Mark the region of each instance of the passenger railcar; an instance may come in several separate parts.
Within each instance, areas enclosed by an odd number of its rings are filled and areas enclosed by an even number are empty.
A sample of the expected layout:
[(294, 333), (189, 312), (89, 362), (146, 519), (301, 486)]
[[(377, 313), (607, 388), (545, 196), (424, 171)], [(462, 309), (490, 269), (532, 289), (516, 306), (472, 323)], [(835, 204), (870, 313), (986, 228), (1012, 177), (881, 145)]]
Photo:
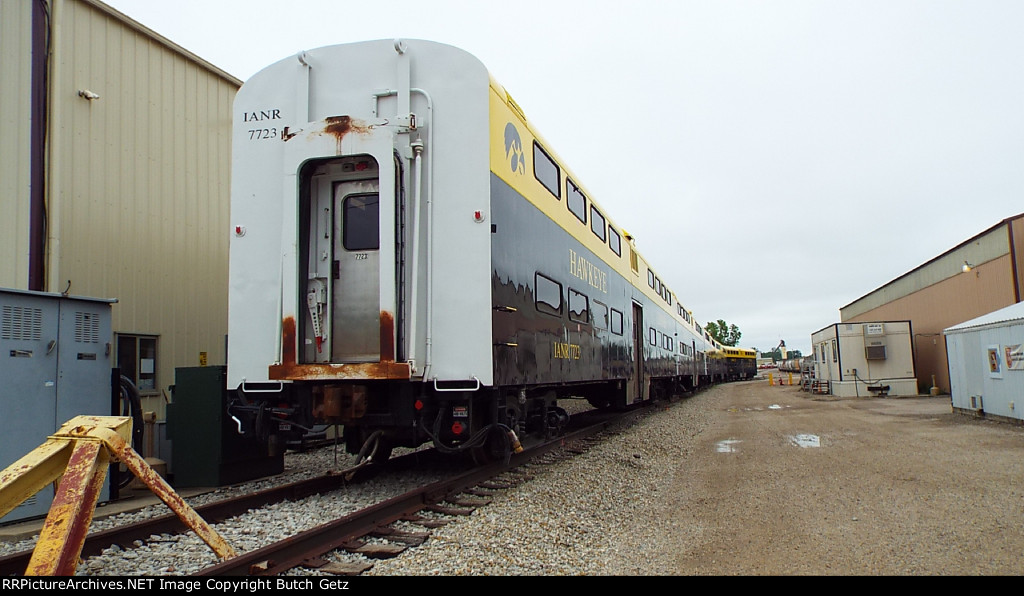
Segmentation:
[(710, 357), (723, 349), (701, 327), (635, 245), (532, 126), (521, 108), (475, 57), (451, 46), (416, 40), (382, 40), (319, 48), (282, 60), (255, 75), (240, 88), (234, 107), (228, 358), (229, 410), (248, 432), (267, 434), (301, 432), (319, 421), (342, 425), (349, 452), (376, 447), (379, 459), (394, 446), (415, 446), (430, 441), (443, 450), (501, 454), (520, 438), (557, 435), (569, 419), (557, 400), (579, 396), (599, 407), (619, 407), (743, 375), (726, 359)]
[(735, 347), (720, 347), (714, 353), (714, 357), (724, 361), (725, 377), (726, 381), (747, 380), (753, 378), (757, 373), (757, 369), (756, 360), (757, 354), (755, 350)]

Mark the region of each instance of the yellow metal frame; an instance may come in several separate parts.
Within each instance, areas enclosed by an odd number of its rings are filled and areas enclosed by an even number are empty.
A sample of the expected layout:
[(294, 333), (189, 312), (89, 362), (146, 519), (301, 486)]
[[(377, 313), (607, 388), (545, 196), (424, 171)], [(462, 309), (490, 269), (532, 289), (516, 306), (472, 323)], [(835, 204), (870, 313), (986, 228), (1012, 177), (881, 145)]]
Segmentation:
[(128, 443), (132, 426), (131, 417), (78, 416), (67, 422), (44, 443), (0, 473), (0, 518), (49, 484), (59, 479), (57, 491), (24, 575), (74, 575), (111, 458), (121, 462), (156, 495), (222, 559), (236, 556), (234, 549), (187, 504), (145, 461)]

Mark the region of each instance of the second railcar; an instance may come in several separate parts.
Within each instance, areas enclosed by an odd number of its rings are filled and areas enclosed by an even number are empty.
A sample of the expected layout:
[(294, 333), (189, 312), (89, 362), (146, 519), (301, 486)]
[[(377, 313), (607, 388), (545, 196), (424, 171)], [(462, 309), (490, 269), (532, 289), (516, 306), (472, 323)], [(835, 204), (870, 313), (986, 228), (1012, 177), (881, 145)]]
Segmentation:
[(520, 108), (475, 57), (451, 46), (418, 40), (380, 40), (314, 49), (280, 61), (253, 76), (238, 92), (234, 113), (229, 312), (228, 388), (234, 395), (230, 411), (250, 429), (269, 434), (300, 432), (318, 422), (342, 424), (348, 449), (354, 453), (373, 442), (381, 453), (430, 441), (443, 450), (501, 451), (518, 437), (555, 435), (568, 420), (557, 400), (573, 395), (599, 406), (623, 406), (731, 376), (725, 362), (707, 357), (720, 347), (701, 328), (631, 241), (533, 128)]

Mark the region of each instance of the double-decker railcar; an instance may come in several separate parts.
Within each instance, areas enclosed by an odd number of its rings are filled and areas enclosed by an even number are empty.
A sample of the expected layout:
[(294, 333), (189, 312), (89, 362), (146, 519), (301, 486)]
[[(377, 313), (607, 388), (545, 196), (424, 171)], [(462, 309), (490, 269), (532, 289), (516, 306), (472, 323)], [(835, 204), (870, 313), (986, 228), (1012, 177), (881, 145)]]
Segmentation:
[(380, 40), (318, 48), (281, 60), (251, 77), (238, 92), (234, 110), (228, 356), (229, 409), (250, 433), (300, 432), (318, 422), (340, 424), (351, 453), (373, 446), (381, 459), (395, 446), (416, 446), (432, 441), (440, 450), (501, 454), (521, 438), (558, 435), (568, 420), (557, 400), (580, 396), (598, 407), (621, 407), (731, 377), (726, 362), (707, 356), (721, 347), (697, 323), (634, 244), (529, 122), (523, 111), (474, 56), (451, 46), (419, 40)]
[(724, 362), (724, 380), (729, 381), (747, 380), (753, 378), (757, 373), (757, 367), (756, 362), (757, 354), (755, 350), (743, 348), (726, 346), (717, 348), (713, 353), (713, 358), (718, 359)]

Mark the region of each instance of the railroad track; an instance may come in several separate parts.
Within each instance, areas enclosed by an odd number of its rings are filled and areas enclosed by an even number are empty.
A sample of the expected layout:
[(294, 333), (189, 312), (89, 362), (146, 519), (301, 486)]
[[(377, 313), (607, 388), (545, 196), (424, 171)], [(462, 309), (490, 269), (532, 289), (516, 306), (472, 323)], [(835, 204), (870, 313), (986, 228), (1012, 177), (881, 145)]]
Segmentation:
[[(476, 508), (487, 504), (493, 491), (512, 487), (528, 477), (515, 469), (560, 450), (572, 455), (586, 439), (627, 418), (638, 416), (650, 408), (641, 408), (623, 413), (587, 412), (585, 427), (531, 448), (508, 463), (497, 463), (461, 472), (447, 479), (410, 491), (334, 521), (299, 533), (284, 540), (246, 553), (203, 569), (194, 575), (213, 576), (244, 575), (275, 575), (296, 567), (325, 568), (329, 562), (322, 555), (336, 549), (343, 549), (371, 559), (398, 555), (404, 548), (421, 544), (430, 534), (403, 532), (390, 527), (397, 521), (411, 522), (427, 529), (446, 522), (425, 518), (424, 513), (452, 516), (467, 515)], [(195, 507), (201, 517), (213, 524), (271, 504), (328, 492), (359, 483), (384, 470), (391, 472), (422, 466), (426, 460), (449, 461), (428, 449), (389, 459), (386, 467), (369, 465), (341, 471)], [(82, 553), (83, 558), (100, 554), (112, 544), (127, 548), (154, 535), (180, 533), (189, 530), (173, 513), (93, 533), (87, 537)], [(0, 576), (22, 575), (33, 551), (27, 550), (0, 557)], [(356, 576), (371, 565), (344, 568), (328, 567), (322, 571)], [(372, 538), (384, 538), (388, 544), (376, 544)]]
[[(531, 477), (518, 469), (558, 452), (571, 456), (586, 451), (585, 443), (614, 424), (637, 416), (644, 410), (634, 410), (616, 415), (600, 416), (595, 422), (555, 439), (530, 448), (508, 461), (481, 466), (441, 481), (419, 488), (275, 543), (240, 555), (203, 569), (194, 576), (245, 576), (276, 575), (297, 567), (305, 567), (342, 575), (357, 575), (373, 566), (369, 563), (343, 564), (330, 562), (323, 556), (339, 548), (371, 559), (396, 556), (410, 546), (420, 546), (429, 536), (429, 532), (409, 532), (392, 528), (393, 523), (403, 521), (422, 526), (427, 530), (449, 522), (424, 516), (425, 512), (438, 513), (449, 517), (470, 515), (476, 508), (489, 504), (494, 491), (512, 488)], [(389, 544), (368, 543), (367, 537), (384, 538)]]

